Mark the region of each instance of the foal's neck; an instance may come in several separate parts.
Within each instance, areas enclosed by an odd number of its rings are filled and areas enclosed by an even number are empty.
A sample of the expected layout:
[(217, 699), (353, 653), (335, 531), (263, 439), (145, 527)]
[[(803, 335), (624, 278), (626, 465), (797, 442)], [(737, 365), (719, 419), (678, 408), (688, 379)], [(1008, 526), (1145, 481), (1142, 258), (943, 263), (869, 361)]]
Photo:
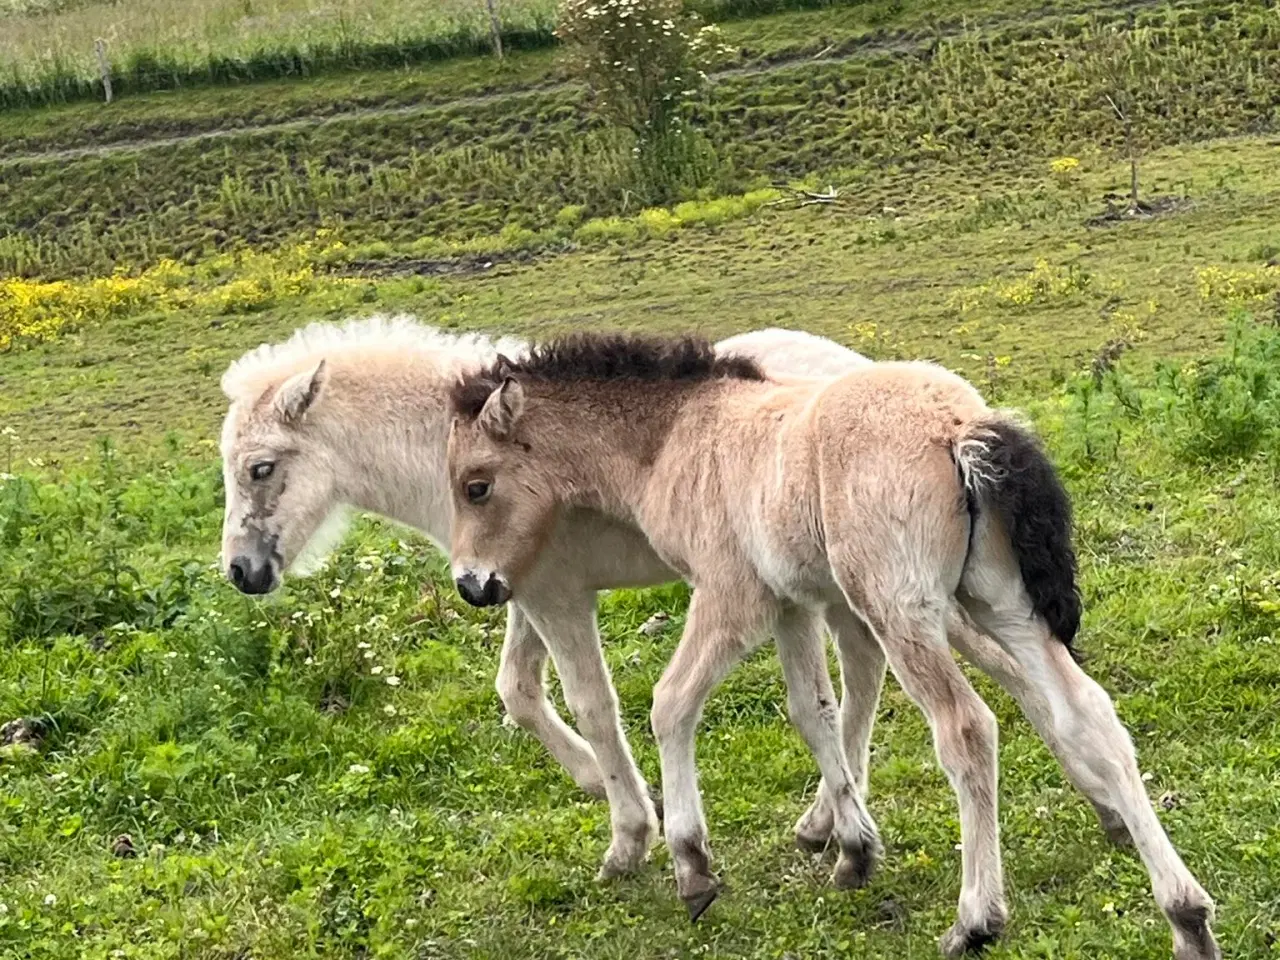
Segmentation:
[(369, 372), (353, 367), (341, 379), (340, 395), (334, 398), (335, 421), (329, 435), (339, 480), (338, 496), (347, 505), (380, 515), (420, 530), (443, 548), (449, 543), (451, 512), (445, 460), (449, 420), (447, 391), (460, 366), (457, 362), (405, 357)]
[(668, 440), (669, 431), (679, 415), (682, 404), (702, 385), (658, 383), (652, 390), (635, 390), (635, 384), (610, 384), (588, 386), (571, 384), (553, 387), (538, 399), (538, 438), (533, 441), (559, 486), (561, 499), (572, 506), (594, 509), (627, 522), (635, 522), (655, 466)]

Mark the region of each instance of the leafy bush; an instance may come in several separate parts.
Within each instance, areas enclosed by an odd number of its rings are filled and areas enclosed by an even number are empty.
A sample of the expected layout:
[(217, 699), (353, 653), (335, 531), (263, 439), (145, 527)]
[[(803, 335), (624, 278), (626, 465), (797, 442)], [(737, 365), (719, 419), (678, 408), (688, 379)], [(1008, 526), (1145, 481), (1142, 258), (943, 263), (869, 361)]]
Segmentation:
[(705, 92), (708, 71), (725, 51), (715, 27), (701, 26), (696, 16), (685, 12), (682, 0), (565, 0), (557, 35), (568, 48), (572, 67), (591, 89), (598, 108), (612, 125), (630, 132), (634, 138), (634, 185), (649, 203), (663, 202), (678, 194), (679, 187), (704, 181), (715, 159), (704, 141), (689, 124), (692, 108)]

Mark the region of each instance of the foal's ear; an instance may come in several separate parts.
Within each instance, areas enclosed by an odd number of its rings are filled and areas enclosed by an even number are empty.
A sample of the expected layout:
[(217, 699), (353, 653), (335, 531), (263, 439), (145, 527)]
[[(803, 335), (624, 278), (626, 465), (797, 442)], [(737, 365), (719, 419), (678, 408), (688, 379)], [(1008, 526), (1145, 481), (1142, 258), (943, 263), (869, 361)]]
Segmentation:
[(496, 377), (504, 380), (509, 379), (513, 371), (514, 365), (510, 359), (503, 354), (499, 353), (493, 369)]
[(287, 380), (279, 389), (274, 400), (275, 408), (282, 420), (290, 424), (298, 422), (312, 405), (322, 390), (327, 379), (326, 362), (322, 359), (314, 369), (297, 374)]
[(523, 389), (518, 381), (509, 377), (503, 381), (502, 385), (492, 392), (486, 401), (477, 421), (481, 428), (494, 439), (505, 440), (510, 438), (524, 409), (524, 396)]

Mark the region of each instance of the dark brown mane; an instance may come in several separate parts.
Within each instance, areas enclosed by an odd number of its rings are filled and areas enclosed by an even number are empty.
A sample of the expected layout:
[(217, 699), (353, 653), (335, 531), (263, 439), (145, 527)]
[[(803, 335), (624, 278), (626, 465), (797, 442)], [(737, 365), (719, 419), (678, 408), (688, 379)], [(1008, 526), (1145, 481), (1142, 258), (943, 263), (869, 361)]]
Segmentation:
[(718, 356), (710, 340), (691, 336), (671, 338), (646, 337), (628, 334), (577, 333), (533, 345), (525, 358), (515, 361), (502, 358), (457, 382), (452, 390), (451, 401), (455, 411), (468, 419), (477, 416), (491, 393), (510, 375), (525, 380), (557, 381), (619, 381), (672, 382), (727, 378), (759, 381), (765, 378), (755, 361), (746, 358)]

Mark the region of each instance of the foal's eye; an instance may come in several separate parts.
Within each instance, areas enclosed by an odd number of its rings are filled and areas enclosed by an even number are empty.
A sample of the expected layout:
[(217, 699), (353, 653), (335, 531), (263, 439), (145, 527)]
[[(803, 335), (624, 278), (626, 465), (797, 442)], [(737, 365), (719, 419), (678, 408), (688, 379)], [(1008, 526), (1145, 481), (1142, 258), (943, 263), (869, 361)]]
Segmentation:
[(261, 481), (266, 479), (273, 473), (275, 463), (264, 461), (253, 464), (250, 468), (249, 472), (250, 476), (253, 481)]
[(478, 480), (474, 480), (467, 483), (466, 488), (466, 494), (469, 501), (474, 504), (480, 504), (486, 501), (490, 496), (492, 487), (488, 481)]

